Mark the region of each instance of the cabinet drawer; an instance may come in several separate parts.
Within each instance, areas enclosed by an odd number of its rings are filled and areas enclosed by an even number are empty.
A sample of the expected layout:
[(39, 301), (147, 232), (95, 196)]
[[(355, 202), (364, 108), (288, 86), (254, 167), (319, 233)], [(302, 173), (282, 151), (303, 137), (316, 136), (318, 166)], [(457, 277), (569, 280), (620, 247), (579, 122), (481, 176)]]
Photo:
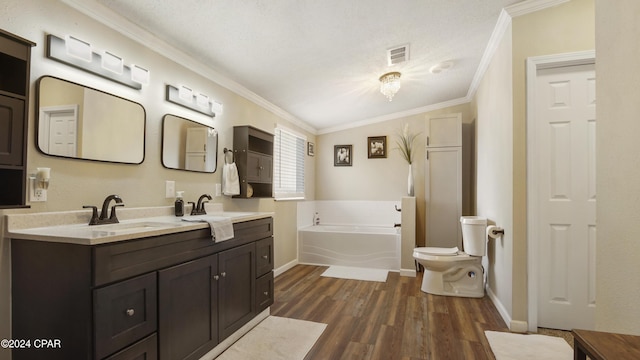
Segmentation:
[(273, 270), (273, 237), (269, 237), (256, 242), (256, 277), (259, 277)]
[(157, 327), (157, 299), (156, 272), (152, 273), (94, 290), (94, 314), (95, 350), (96, 358), (100, 359), (156, 331)]
[(273, 273), (272, 271), (265, 275), (264, 275), (256, 280), (256, 315), (268, 307), (273, 304), (274, 300), (273, 287), (274, 289), (274, 280)]
[(105, 359), (106, 360), (138, 360), (142, 359), (147, 360), (158, 360), (157, 351), (157, 336), (155, 333), (150, 336), (119, 352)]

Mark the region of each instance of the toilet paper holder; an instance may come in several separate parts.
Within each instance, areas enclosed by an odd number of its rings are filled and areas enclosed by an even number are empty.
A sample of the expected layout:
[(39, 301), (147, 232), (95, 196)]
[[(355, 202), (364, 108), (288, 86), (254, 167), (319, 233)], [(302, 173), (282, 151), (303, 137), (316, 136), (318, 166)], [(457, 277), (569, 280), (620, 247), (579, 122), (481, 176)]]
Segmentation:
[(498, 227), (498, 226), (491, 225), (487, 227), (487, 235), (491, 238), (495, 239), (504, 235), (505, 232), (503, 228)]

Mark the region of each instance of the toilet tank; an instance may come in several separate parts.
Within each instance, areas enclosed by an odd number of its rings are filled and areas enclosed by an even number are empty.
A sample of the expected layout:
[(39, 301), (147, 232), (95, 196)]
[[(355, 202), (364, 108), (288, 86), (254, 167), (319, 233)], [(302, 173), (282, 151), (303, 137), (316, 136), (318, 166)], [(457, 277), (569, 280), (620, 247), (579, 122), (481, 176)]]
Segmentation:
[(485, 218), (474, 216), (462, 216), (460, 219), (462, 232), (463, 244), (463, 250), (466, 254), (476, 256), (484, 256), (486, 253), (486, 241), (487, 237), (486, 233), (487, 219)]

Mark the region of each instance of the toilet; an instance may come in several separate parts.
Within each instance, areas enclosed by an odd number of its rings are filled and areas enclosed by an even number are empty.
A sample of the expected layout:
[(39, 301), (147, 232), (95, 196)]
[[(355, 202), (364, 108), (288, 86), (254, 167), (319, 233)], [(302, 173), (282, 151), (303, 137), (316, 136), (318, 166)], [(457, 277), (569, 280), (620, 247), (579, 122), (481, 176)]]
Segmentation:
[(457, 247), (451, 248), (422, 247), (414, 249), (413, 258), (424, 267), (424, 272), (421, 290), (430, 294), (463, 297), (471, 297), (480, 298), (484, 296), (484, 270), (482, 266), (482, 258), (486, 253), (487, 235), (486, 231), (487, 219), (475, 216), (461, 216), (460, 221), (461, 225), (464, 251), (460, 251)]

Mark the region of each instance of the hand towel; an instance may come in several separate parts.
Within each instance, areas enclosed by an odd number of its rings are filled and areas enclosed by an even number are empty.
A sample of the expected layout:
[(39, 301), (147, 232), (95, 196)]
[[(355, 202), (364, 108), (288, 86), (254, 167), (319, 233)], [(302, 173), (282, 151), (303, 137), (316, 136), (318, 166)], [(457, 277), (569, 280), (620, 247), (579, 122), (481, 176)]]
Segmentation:
[(234, 236), (233, 224), (231, 218), (227, 217), (215, 216), (189, 216), (182, 219), (183, 221), (196, 222), (206, 222), (210, 225), (212, 237), (213, 242), (220, 242), (232, 239)]
[(223, 189), (222, 191), (224, 195), (231, 196), (240, 194), (240, 186), (238, 173), (236, 164), (234, 162), (229, 164), (225, 163), (223, 167), (222, 185)]

